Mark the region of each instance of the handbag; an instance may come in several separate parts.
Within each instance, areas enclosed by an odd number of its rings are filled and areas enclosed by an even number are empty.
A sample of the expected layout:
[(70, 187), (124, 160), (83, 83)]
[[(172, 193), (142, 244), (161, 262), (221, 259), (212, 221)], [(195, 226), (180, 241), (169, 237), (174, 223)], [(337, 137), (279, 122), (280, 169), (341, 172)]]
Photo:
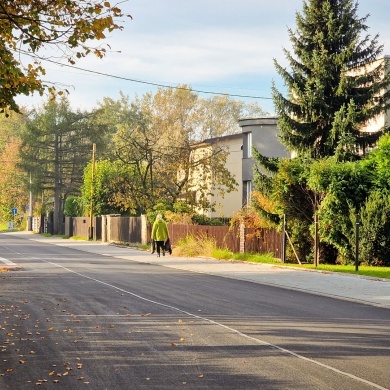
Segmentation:
[(168, 251), (171, 255), (172, 253), (172, 249), (169, 237), (165, 242), (164, 245), (165, 251)]
[(153, 239), (151, 239), (151, 254), (155, 254), (154, 253), (156, 249), (156, 247), (155, 240)]

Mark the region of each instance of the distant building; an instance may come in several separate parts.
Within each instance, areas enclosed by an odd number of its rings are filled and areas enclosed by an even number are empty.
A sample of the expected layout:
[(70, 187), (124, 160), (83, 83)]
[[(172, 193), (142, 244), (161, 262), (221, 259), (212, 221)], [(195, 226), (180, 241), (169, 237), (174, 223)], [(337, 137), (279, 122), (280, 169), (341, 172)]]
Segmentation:
[[(197, 210), (201, 213), (209, 217), (230, 217), (243, 206), (249, 203), (252, 190), (253, 174), (254, 161), (252, 157), (252, 146), (266, 157), (286, 157), (290, 155), (278, 138), (277, 117), (261, 117), (259, 118), (250, 118), (242, 119), (238, 122), (243, 132), (237, 134), (212, 138), (206, 140), (194, 146), (196, 154), (204, 153), (209, 149), (217, 146), (225, 149), (229, 152), (226, 162), (226, 167), (234, 177), (238, 185), (236, 190), (222, 196), (216, 192), (209, 196), (209, 201), (216, 203), (215, 211)], [(192, 194), (196, 201), (197, 192), (196, 188), (203, 177), (200, 172), (192, 172), (191, 183), (198, 183), (192, 186)], [(207, 178), (212, 186), (212, 178)]]
[(242, 148), (242, 199), (241, 206), (249, 204), (252, 190), (253, 176), (254, 161), (252, 157), (252, 146), (263, 155), (267, 157), (289, 157), (290, 154), (284, 145), (280, 141), (278, 137), (279, 131), (277, 127), (277, 117), (260, 117), (258, 118), (248, 118), (239, 120), (239, 125), (242, 130), (242, 139), (243, 143)]
[[(228, 193), (226, 192), (223, 196), (215, 191), (209, 195), (207, 200), (211, 203), (215, 203), (215, 211), (202, 210), (200, 207), (197, 211), (205, 216), (213, 218), (217, 217), (222, 218), (228, 218), (232, 216), (234, 212), (240, 208), (240, 204), (242, 189), (242, 133), (224, 136), (207, 139), (198, 144), (194, 145), (194, 153), (198, 156), (207, 153), (212, 149), (217, 147), (227, 151), (226, 167), (234, 177), (238, 185), (237, 189)], [(212, 176), (205, 176), (203, 172), (194, 171), (189, 182), (192, 183), (192, 195), (199, 204), (197, 189), (200, 185), (212, 187)], [(200, 182), (206, 180), (210, 183)]]
[[(383, 114), (379, 115), (376, 117), (368, 121), (368, 122), (362, 129), (362, 131), (367, 132), (375, 132), (381, 130), (390, 126), (390, 110), (388, 110)], [(388, 72), (390, 68), (390, 55), (385, 56), (380, 58), (374, 61), (368, 66), (368, 70), (371, 70), (383, 63)], [(363, 69), (366, 70), (366, 68)]]

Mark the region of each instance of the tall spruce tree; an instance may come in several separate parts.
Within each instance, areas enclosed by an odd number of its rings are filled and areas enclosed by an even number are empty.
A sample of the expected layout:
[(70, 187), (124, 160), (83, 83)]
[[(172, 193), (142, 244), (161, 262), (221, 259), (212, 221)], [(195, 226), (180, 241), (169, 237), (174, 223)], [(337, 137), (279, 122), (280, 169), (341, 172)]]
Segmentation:
[(273, 86), (273, 95), (282, 142), (298, 155), (309, 155), (314, 158), (320, 158), (336, 155), (342, 160), (354, 158), (365, 153), (367, 147), (373, 146), (381, 135), (388, 129), (384, 128), (368, 133), (361, 130), (368, 120), (384, 112), (389, 106), (389, 92), (387, 88), (390, 82), (390, 74), (386, 72), (386, 61), (379, 61), (383, 49), (383, 45), (378, 45), (378, 34), (372, 38), (366, 34), (368, 29), (366, 22), (369, 15), (359, 19), (357, 12), (358, 3), (351, 0), (308, 0), (303, 2), (303, 12), (296, 14), (296, 31), (288, 30), (295, 56), (285, 49), (284, 51), (291, 68), (290, 72), (275, 60), (276, 69), (283, 79), (288, 90), (287, 99)]
[[(366, 150), (374, 145), (387, 128), (378, 129), (374, 132), (363, 131), (369, 120), (385, 112), (389, 105), (390, 95), (388, 91), (390, 80), (385, 58), (381, 58), (383, 47), (378, 44), (379, 36), (370, 37), (366, 23), (368, 15), (359, 19), (357, 11), (358, 3), (352, 0), (304, 0), (302, 12), (296, 14), (296, 31), (288, 29), (293, 51), (284, 50), (291, 70), (282, 66), (275, 60), (276, 69), (283, 79), (289, 93), (286, 98), (273, 84), (273, 95), (281, 141), (299, 158), (291, 160), (275, 161), (255, 152), (255, 182), (254, 188), (277, 204), (273, 214), (267, 212), (258, 204), (259, 212), (270, 220), (277, 222), (282, 215), (286, 216), (292, 242), (298, 243), (296, 248), (304, 258), (310, 259), (308, 248), (314, 248), (313, 233), (313, 220), (324, 195), (313, 190), (307, 183), (313, 161), (333, 156), (336, 161), (354, 160), (365, 154)], [(320, 242), (320, 261), (334, 262), (338, 253), (333, 246)], [(298, 249), (305, 248), (306, 254)]]

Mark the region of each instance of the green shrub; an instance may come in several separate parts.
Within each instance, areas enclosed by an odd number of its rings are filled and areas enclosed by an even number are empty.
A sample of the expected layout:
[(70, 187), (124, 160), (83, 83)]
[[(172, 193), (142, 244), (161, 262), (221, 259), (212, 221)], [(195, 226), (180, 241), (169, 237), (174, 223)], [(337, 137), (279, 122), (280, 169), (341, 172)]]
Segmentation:
[(390, 266), (390, 194), (376, 191), (371, 194), (361, 210), (360, 239), (360, 258), (370, 265), (381, 265)]
[(65, 202), (64, 211), (64, 215), (70, 217), (74, 217), (83, 216), (84, 211), (84, 207), (83, 200), (81, 197), (72, 196), (68, 196)]
[(216, 248), (216, 243), (213, 238), (201, 237), (187, 236), (184, 238), (179, 240), (175, 246), (174, 254), (178, 256), (191, 257), (197, 257), (201, 256), (208, 257), (212, 257), (212, 253)]
[(223, 226), (228, 224), (229, 222), (228, 220), (224, 221), (226, 220), (219, 218), (212, 218), (202, 215), (198, 214), (194, 214), (191, 218), (193, 223), (197, 225), (217, 226)]

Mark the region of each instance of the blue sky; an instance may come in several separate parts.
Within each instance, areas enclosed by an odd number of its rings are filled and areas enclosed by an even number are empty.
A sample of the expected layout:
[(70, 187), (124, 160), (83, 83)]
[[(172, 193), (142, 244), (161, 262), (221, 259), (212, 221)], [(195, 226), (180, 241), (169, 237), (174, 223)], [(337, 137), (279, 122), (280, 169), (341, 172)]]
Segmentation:
[[(102, 61), (92, 56), (77, 62), (77, 67), (124, 78), (166, 85), (190, 84), (195, 90), (261, 97), (256, 99), (241, 98), (248, 101), (257, 101), (263, 109), (272, 114), (274, 110), (271, 98), (272, 80), (283, 91), (283, 85), (274, 67), (273, 58), (277, 59), (279, 63), (287, 65), (282, 48), (290, 49), (288, 27), (295, 29), (295, 12), (302, 10), (303, 0), (131, 0), (120, 5), (126, 14), (131, 14), (133, 19), (124, 20), (124, 30), (113, 33), (106, 41), (112, 49)], [(118, 99), (120, 90), (131, 98), (136, 95), (141, 96), (148, 91), (155, 92), (156, 86), (108, 77), (45, 62), (47, 73), (45, 80), (59, 83), (70, 92), (69, 99), (74, 108), (91, 109), (106, 97)], [(370, 13), (367, 23), (369, 27), (368, 34), (373, 36), (379, 32), (379, 42), (385, 46), (383, 54), (390, 54), (390, 30), (387, 20), (390, 16), (390, 2), (386, 0), (360, 0), (358, 9), (360, 18)], [(16, 102), (30, 107), (40, 105), (44, 100), (40, 97), (21, 97)], [(211, 95), (199, 94), (205, 98)]]

